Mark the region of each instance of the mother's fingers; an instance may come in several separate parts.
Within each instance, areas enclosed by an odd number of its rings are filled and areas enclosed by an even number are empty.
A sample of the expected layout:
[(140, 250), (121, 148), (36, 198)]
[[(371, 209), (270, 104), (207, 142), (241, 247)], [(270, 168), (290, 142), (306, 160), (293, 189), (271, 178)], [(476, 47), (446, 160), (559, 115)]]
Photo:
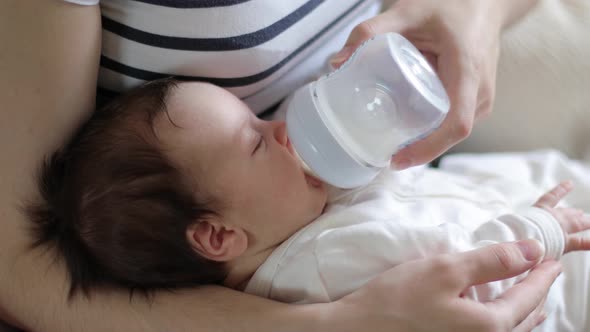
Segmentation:
[(542, 257), (544, 251), (539, 242), (535, 240), (524, 240), (518, 242), (497, 244), (454, 255), (452, 265), (458, 280), (456, 284), (457, 289), (449, 291), (461, 292), (468, 287), (489, 282), (510, 278), (525, 272), (534, 266), (538, 260)]
[(513, 332), (530, 332), (536, 327), (543, 323), (546, 319), (547, 315), (545, 311), (539, 311), (539, 313), (536, 309), (534, 312), (529, 315), (526, 319), (513, 329)]
[(426, 163), (431, 161), (468, 136), (471, 132), (473, 125), (477, 103), (479, 84), (479, 75), (469, 59), (458, 50), (441, 53), (438, 59), (438, 73), (450, 100), (450, 111), (440, 128), (424, 139), (413, 144), (397, 152), (392, 159), (392, 167), (399, 170)]
[(390, 32), (402, 33), (406, 28), (409, 23), (407, 17), (403, 15), (400, 15), (398, 10), (393, 8), (361, 23), (352, 30), (342, 50), (335, 54), (330, 61), (331, 66), (338, 69), (354, 52), (363, 42), (379, 34)]
[(547, 261), (535, 267), (527, 277), (519, 283), (513, 286), (497, 299), (486, 304), (506, 319), (513, 322), (515, 326), (525, 321), (530, 314), (537, 308), (547, 294), (550, 287), (561, 272), (561, 266), (558, 262), (552, 261)]
[(546, 318), (546, 313), (544, 309), (545, 301), (546, 303), (547, 296), (545, 296), (533, 312), (523, 321), (514, 328), (513, 332), (529, 332), (533, 330), (537, 326), (541, 324)]

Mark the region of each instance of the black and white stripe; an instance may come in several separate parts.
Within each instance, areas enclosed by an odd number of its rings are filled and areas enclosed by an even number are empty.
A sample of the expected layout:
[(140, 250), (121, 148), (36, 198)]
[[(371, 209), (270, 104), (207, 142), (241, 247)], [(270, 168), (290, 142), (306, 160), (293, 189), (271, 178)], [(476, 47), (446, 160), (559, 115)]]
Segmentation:
[[(247, 1), (233, 0), (102, 0), (103, 30), (103, 50), (99, 80), (99, 84), (102, 88), (116, 92), (125, 90), (149, 80), (174, 75), (183, 79), (206, 81), (226, 88), (241, 98), (246, 99), (254, 97), (269, 89), (292, 68), (325, 47), (329, 39), (369, 11), (374, 15), (379, 4), (379, 0), (251, 0)], [(278, 100), (270, 100), (255, 102), (253, 107), (258, 111)], [(340, 37), (340, 44), (332, 47), (332, 52), (338, 49), (343, 41)]]
[[(230, 51), (250, 48), (258, 46), (271, 40), (294, 25), (324, 2), (324, 0), (306, 0), (302, 5), (275, 22), (273, 22), (269, 25), (252, 32), (246, 33), (242, 30), (240, 35), (224, 37), (214, 37), (209, 36), (200, 38), (194, 36), (188, 37), (169, 36), (165, 35), (146, 32), (123, 24), (104, 16), (102, 18), (103, 29), (126, 39), (134, 41), (145, 45), (174, 50), (195, 51)], [(214, 20), (208, 19), (201, 20), (199, 24), (204, 24), (210, 26), (219, 23)], [(197, 20), (197, 17), (190, 17), (191, 20)], [(218, 33), (224, 31), (221, 29), (215, 31)], [(190, 10), (183, 14), (191, 14)], [(357, 1), (358, 5), (363, 1)], [(199, 13), (197, 10), (192, 12)]]
[(166, 7), (181, 8), (206, 8), (217, 7), (230, 6), (253, 0), (193, 0), (189, 1), (185, 0), (135, 0), (135, 1), (147, 3)]

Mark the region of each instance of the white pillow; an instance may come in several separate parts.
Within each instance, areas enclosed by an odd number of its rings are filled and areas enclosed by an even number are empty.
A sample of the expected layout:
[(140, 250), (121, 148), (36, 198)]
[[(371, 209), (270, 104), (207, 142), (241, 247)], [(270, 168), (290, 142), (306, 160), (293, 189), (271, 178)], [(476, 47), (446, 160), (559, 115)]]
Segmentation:
[(589, 151), (590, 143), (590, 0), (541, 0), (538, 6), (522, 21), (505, 33), (502, 43), (502, 51), (498, 69), (496, 102), (492, 116), (478, 122), (471, 136), (454, 150), (470, 152), (508, 151), (519, 151), (550, 147), (559, 149), (573, 158), (582, 158)]

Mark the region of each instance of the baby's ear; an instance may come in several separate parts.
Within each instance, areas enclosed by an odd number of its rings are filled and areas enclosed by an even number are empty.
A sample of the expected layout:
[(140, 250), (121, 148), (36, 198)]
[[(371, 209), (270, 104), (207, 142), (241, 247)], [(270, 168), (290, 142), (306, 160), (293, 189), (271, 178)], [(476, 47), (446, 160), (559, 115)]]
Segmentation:
[(239, 228), (225, 226), (221, 222), (214, 220), (207, 220), (194, 223), (187, 228), (186, 233), (187, 239), (193, 250), (203, 257), (214, 261), (227, 262), (237, 258), (245, 252), (248, 246), (248, 239), (247, 235), (243, 229)]

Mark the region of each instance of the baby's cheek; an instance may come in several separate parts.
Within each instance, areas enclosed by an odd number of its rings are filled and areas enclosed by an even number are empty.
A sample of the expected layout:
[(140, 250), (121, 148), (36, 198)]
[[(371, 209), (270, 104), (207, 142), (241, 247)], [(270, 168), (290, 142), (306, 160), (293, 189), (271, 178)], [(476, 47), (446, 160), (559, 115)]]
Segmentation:
[(276, 188), (277, 190), (273, 195), (272, 199), (275, 203), (277, 208), (279, 208), (284, 211), (290, 211), (290, 213), (296, 213), (301, 210), (301, 206), (305, 199), (304, 195), (302, 194), (301, 185), (297, 184), (292, 181), (287, 181), (280, 186)]
[(303, 174), (298, 165), (291, 163), (285, 163), (281, 168), (275, 171), (276, 176), (275, 177), (276, 180), (274, 184), (277, 188), (276, 188), (281, 194), (285, 195), (291, 195), (295, 194), (302, 189), (305, 184)]
[(276, 163), (277, 168), (273, 170), (273, 179), (272, 183), (273, 189), (273, 201), (279, 200), (278, 206), (290, 206), (292, 210), (300, 209), (301, 205), (306, 201), (307, 197), (308, 186), (300, 166), (288, 157)]

